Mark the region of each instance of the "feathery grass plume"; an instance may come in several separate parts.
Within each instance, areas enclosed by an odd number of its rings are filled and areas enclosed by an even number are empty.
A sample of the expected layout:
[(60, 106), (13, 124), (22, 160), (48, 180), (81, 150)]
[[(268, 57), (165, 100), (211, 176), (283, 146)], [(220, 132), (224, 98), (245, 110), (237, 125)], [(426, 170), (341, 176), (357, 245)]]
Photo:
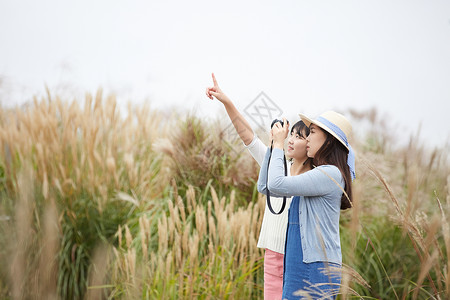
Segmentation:
[(180, 212), (181, 218), (181, 220), (184, 224), (186, 221), (186, 214), (185, 207), (183, 201), (183, 200), (178, 194), (176, 198), (173, 199), (177, 199), (177, 204), (176, 204)]
[(195, 232), (192, 234), (194, 235), (189, 238), (189, 253), (190, 263), (192, 266), (196, 264), (198, 259), (198, 251), (200, 239), (200, 235), (196, 232)]
[(196, 205), (195, 200), (195, 191), (193, 187), (194, 186), (189, 185), (186, 194), (187, 202), (187, 206), (189, 214), (192, 213), (192, 210), (195, 209)]
[(143, 215), (142, 217), (146, 239), (147, 242), (150, 242), (152, 237), (151, 226), (150, 221), (146, 215)]
[(347, 299), (348, 297), (349, 292), (350, 288), (350, 278), (349, 274), (342, 272), (341, 283), (340, 291), (339, 291), (341, 296), (343, 299)]
[(162, 259), (161, 261), (162, 265), (166, 268), (162, 269), (162, 270), (166, 271), (164, 273), (166, 277), (165, 279), (167, 279), (163, 282), (164, 286), (164, 287), (170, 283), (170, 277), (173, 271), (175, 263), (174, 255), (172, 251), (173, 250), (170, 250), (167, 256), (165, 263), (164, 264)]
[(212, 204), (211, 200), (208, 200), (207, 205), (207, 213), (208, 221), (212, 216)]
[(182, 252), (182, 234), (180, 234), (176, 233), (173, 247), (175, 252), (174, 254), (175, 260), (174, 259), (175, 266), (178, 270), (179, 267), (181, 267), (183, 259)]
[[(171, 242), (172, 240), (168, 235), (167, 219), (164, 215), (161, 219), (158, 219), (158, 238), (159, 236), (158, 243), (158, 249), (161, 254), (163, 254), (167, 251), (168, 247), (168, 243), (170, 239)], [(171, 232), (170, 230), (169, 233)]]
[(189, 245), (188, 242), (191, 229), (191, 228), (190, 224), (186, 224), (183, 231), (181, 230), (177, 231), (181, 234), (181, 248), (183, 252), (188, 253), (189, 249)]
[(140, 230), (139, 232), (141, 240), (142, 254), (143, 259), (147, 259), (148, 254), (147, 241), (147, 233), (144, 222), (144, 217), (140, 217), (139, 220), (139, 226)]
[(220, 210), (220, 206), (218, 197), (216, 192), (214, 188), (214, 187), (211, 186), (210, 189), (210, 191), (212, 199), (214, 206), (215, 213), (216, 212)]
[(118, 247), (121, 248), (122, 246), (122, 228), (120, 224), (118, 225), (118, 229), (115, 235), (116, 237), (117, 235), (118, 241)]
[(128, 225), (125, 225), (125, 235), (126, 245), (129, 250), (131, 248), (131, 244), (133, 239), (130, 231)]
[(197, 231), (199, 235), (203, 237), (206, 233), (206, 228), (207, 224), (206, 217), (206, 213), (204, 207), (197, 206), (197, 208), (195, 214), (195, 222)]
[(181, 220), (178, 207), (174, 207), (173, 212), (172, 219), (175, 224), (178, 231), (181, 231), (182, 227)]
[(174, 241), (178, 233), (178, 231), (176, 229), (175, 223), (172, 217), (168, 218), (167, 219), (167, 228), (168, 236), (170, 241)]
[[(169, 210), (169, 214), (170, 218), (174, 225), (175, 224), (179, 221), (175, 219), (175, 216), (173, 203), (171, 199), (170, 198), (167, 202)], [(178, 231), (180, 230), (181, 226), (178, 226), (178, 223), (177, 226)]]
[(210, 238), (209, 240), (211, 245), (212, 245), (217, 241), (216, 228), (215, 222), (212, 216), (210, 216), (208, 220), (209, 232)]
[(127, 256), (126, 258), (128, 269), (127, 271), (132, 281), (132, 283), (135, 283), (136, 277), (136, 252), (135, 248), (131, 248), (127, 250)]

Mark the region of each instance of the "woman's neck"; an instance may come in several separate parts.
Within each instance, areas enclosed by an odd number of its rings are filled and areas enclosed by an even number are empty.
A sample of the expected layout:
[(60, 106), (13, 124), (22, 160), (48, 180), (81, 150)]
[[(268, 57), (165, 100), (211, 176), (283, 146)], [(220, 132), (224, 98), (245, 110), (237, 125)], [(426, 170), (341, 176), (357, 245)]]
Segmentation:
[(310, 164), (306, 163), (308, 164), (303, 163), (308, 159), (306, 157), (304, 161), (301, 161), (294, 159), (293, 160), (290, 171), (291, 176), (293, 176), (301, 174), (310, 170), (311, 170)]

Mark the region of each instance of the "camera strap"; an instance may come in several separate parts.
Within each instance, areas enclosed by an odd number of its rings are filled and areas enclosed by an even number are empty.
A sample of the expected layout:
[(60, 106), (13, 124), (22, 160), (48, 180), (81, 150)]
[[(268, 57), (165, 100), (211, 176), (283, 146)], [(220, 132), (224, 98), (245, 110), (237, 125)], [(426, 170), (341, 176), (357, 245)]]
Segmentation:
[[(271, 146), (270, 150), (270, 154), (268, 162), (267, 172), (266, 181), (266, 194), (267, 204), (270, 211), (272, 213), (276, 215), (277, 215), (281, 214), (284, 210), (286, 205), (286, 197), (283, 197), (283, 201), (282, 206), (279, 212), (275, 212), (272, 207), (271, 205), (270, 198), (270, 192), (268, 188), (268, 169), (270, 162), (273, 147)], [(285, 155), (283, 155), (284, 166), (285, 176), (287, 176), (287, 164)]]

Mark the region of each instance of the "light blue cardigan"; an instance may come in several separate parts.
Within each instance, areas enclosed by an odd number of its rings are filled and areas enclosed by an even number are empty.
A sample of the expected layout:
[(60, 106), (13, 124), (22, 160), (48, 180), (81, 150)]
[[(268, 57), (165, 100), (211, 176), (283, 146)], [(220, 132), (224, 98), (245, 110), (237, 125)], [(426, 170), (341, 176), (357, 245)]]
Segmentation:
[[(289, 196), (300, 196), (299, 209), (299, 220), (300, 232), (302, 237), (303, 257), (303, 262), (308, 263), (322, 261), (342, 264), (342, 258), (340, 242), (339, 225), (341, 198), (343, 193), (342, 191), (345, 185), (344, 180), (338, 168), (333, 165), (322, 165), (300, 175), (285, 177), (284, 173), (283, 158), (284, 154), (281, 149), (273, 148), (268, 175), (268, 187), (270, 192), (274, 197)], [(270, 154), (270, 147), (266, 153), (259, 175), (258, 182), (258, 192), (266, 194), (267, 165)]]

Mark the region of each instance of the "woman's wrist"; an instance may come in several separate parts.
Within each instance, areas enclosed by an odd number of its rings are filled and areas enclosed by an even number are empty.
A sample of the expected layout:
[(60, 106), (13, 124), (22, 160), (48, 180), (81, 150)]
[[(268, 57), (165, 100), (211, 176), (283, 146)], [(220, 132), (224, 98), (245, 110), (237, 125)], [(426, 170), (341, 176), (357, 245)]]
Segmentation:
[(283, 150), (284, 148), (284, 142), (277, 141), (273, 141), (273, 147), (276, 148)]
[(233, 104), (231, 100), (224, 94), (224, 95), (220, 101), (226, 106), (232, 105)]

